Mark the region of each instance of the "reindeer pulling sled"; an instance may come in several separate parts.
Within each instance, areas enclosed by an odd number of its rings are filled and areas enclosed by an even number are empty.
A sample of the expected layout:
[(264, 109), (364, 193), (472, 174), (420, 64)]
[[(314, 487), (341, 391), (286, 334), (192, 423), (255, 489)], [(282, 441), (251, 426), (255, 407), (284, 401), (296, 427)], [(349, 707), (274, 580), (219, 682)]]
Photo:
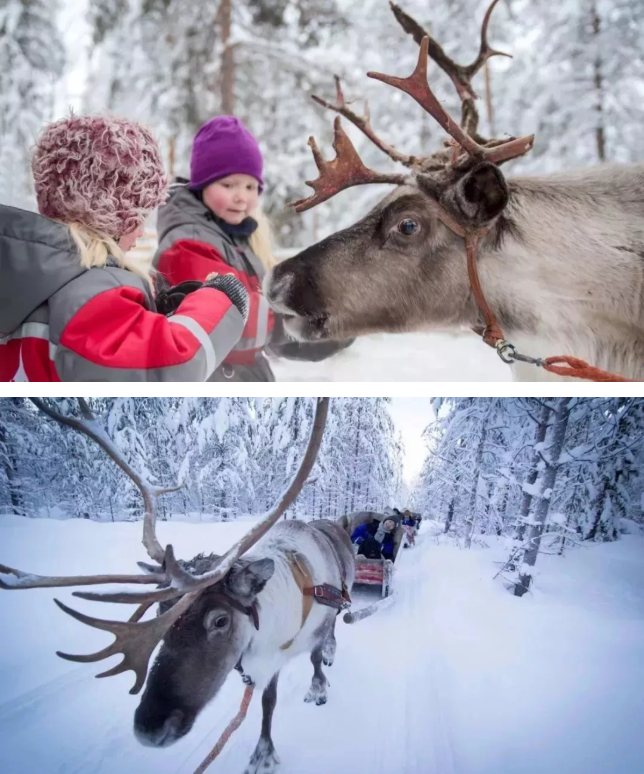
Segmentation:
[[(79, 398), (80, 418), (61, 415), (40, 398), (32, 400), (47, 416), (92, 438), (112, 458), (140, 490), (145, 507), (142, 542), (154, 564), (139, 563), (143, 575), (39, 576), (0, 564), (0, 588), (7, 590), (121, 584), (131, 587), (122, 592), (73, 591), (73, 595), (86, 600), (137, 605), (128, 621), (110, 621), (83, 614), (54, 599), (60, 609), (82, 623), (113, 634), (115, 641), (94, 654), (74, 655), (58, 652), (60, 658), (90, 664), (119, 654), (122, 662), (96, 676), (109, 677), (132, 669), (137, 679), (129, 693), (137, 694), (146, 686), (134, 716), (134, 733), (142, 744), (159, 747), (169, 745), (189, 733), (199, 713), (216, 696), (231, 670), (239, 670), (246, 686), (240, 710), (195, 774), (203, 774), (245, 717), (255, 688), (262, 687), (262, 732), (245, 774), (270, 774), (278, 763), (270, 732), (280, 669), (293, 657), (308, 651), (315, 672), (304, 700), (319, 705), (326, 703), (328, 682), (321, 665), (332, 666), (336, 649), (335, 626), (338, 614), (349, 606), (356, 564), (350, 537), (343, 522), (279, 520), (299, 493), (314, 464), (323, 434), (330, 399), (319, 397), (309, 443), (298, 471), (277, 505), (224, 555), (201, 554), (189, 560), (176, 560), (171, 544), (163, 549), (156, 536), (157, 496), (175, 489), (154, 487), (131, 468), (110, 440), (86, 402)], [(157, 585), (154, 591), (131, 590), (141, 584)], [(158, 604), (157, 616), (142, 620), (154, 604)], [(151, 655), (160, 643), (152, 671), (148, 669)]]
[(339, 522), (351, 536), (357, 528), (374, 521), (382, 523), (386, 520), (393, 520), (396, 525), (393, 535), (393, 552), (391, 558), (369, 558), (360, 554), (356, 555), (355, 566), (354, 587), (359, 585), (380, 587), (382, 599), (355, 611), (346, 612), (342, 620), (350, 624), (357, 622), (391, 605), (394, 581), (394, 568), (402, 548), (415, 546), (415, 537), (418, 531), (420, 520), (420, 514), (403, 514), (390, 512), (382, 513), (367, 511), (351, 514), (340, 518)]

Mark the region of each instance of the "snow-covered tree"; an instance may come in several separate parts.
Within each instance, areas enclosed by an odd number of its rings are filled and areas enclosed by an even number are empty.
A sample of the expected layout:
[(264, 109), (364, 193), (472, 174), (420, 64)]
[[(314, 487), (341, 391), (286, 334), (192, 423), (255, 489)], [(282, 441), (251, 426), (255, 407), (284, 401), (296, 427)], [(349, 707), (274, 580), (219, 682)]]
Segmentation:
[(4, 0), (0, 5), (0, 203), (29, 208), (33, 206), (33, 188), (30, 171), (31, 149), (44, 123), (52, 119), (56, 79), (61, 75), (66, 60), (60, 32), (57, 26), (58, 0)]

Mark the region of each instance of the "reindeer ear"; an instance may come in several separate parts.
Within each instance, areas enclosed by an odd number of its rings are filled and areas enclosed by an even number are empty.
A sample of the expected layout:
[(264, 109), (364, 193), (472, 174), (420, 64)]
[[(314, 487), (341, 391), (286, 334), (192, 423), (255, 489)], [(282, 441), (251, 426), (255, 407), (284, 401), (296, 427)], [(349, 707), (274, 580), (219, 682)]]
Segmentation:
[(508, 203), (509, 195), (508, 187), (503, 175), (498, 166), (489, 162), (483, 162), (470, 171), (459, 183), (458, 196), (460, 206), (466, 216), (484, 223), (499, 215)]
[(233, 570), (228, 577), (227, 583), (231, 592), (241, 597), (253, 597), (260, 593), (264, 587), (266, 583), (273, 575), (275, 570), (275, 564), (273, 559), (262, 559), (250, 563), (243, 567)]

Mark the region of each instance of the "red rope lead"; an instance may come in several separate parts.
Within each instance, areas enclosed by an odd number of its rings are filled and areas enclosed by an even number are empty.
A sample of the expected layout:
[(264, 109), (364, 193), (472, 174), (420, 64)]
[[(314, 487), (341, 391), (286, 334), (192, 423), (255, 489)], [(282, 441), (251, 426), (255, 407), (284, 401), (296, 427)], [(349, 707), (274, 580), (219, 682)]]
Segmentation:
[[(554, 356), (543, 359), (543, 369), (561, 376), (578, 378), (591, 380), (597, 382), (632, 382), (636, 380), (626, 378), (589, 365), (586, 361), (570, 356)], [(565, 365), (556, 365), (562, 363)]]
[(230, 737), (241, 724), (245, 718), (252, 698), (254, 687), (250, 685), (246, 687), (239, 711), (222, 734), (218, 741), (211, 751), (201, 764), (199, 765), (194, 774), (203, 774), (223, 749)]

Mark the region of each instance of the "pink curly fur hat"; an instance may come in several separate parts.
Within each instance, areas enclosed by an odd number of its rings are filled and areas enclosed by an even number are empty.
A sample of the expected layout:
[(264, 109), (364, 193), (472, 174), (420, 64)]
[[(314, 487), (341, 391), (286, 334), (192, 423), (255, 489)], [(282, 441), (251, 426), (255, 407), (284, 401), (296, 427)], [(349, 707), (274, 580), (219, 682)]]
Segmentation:
[(70, 224), (77, 223), (98, 233), (117, 239), (141, 226), (149, 212), (164, 202), (167, 197), (168, 184), (157, 143), (147, 128), (137, 123), (118, 117), (72, 116), (60, 120), (47, 127), (37, 142), (32, 160), (32, 168), (39, 211), (44, 216)]

